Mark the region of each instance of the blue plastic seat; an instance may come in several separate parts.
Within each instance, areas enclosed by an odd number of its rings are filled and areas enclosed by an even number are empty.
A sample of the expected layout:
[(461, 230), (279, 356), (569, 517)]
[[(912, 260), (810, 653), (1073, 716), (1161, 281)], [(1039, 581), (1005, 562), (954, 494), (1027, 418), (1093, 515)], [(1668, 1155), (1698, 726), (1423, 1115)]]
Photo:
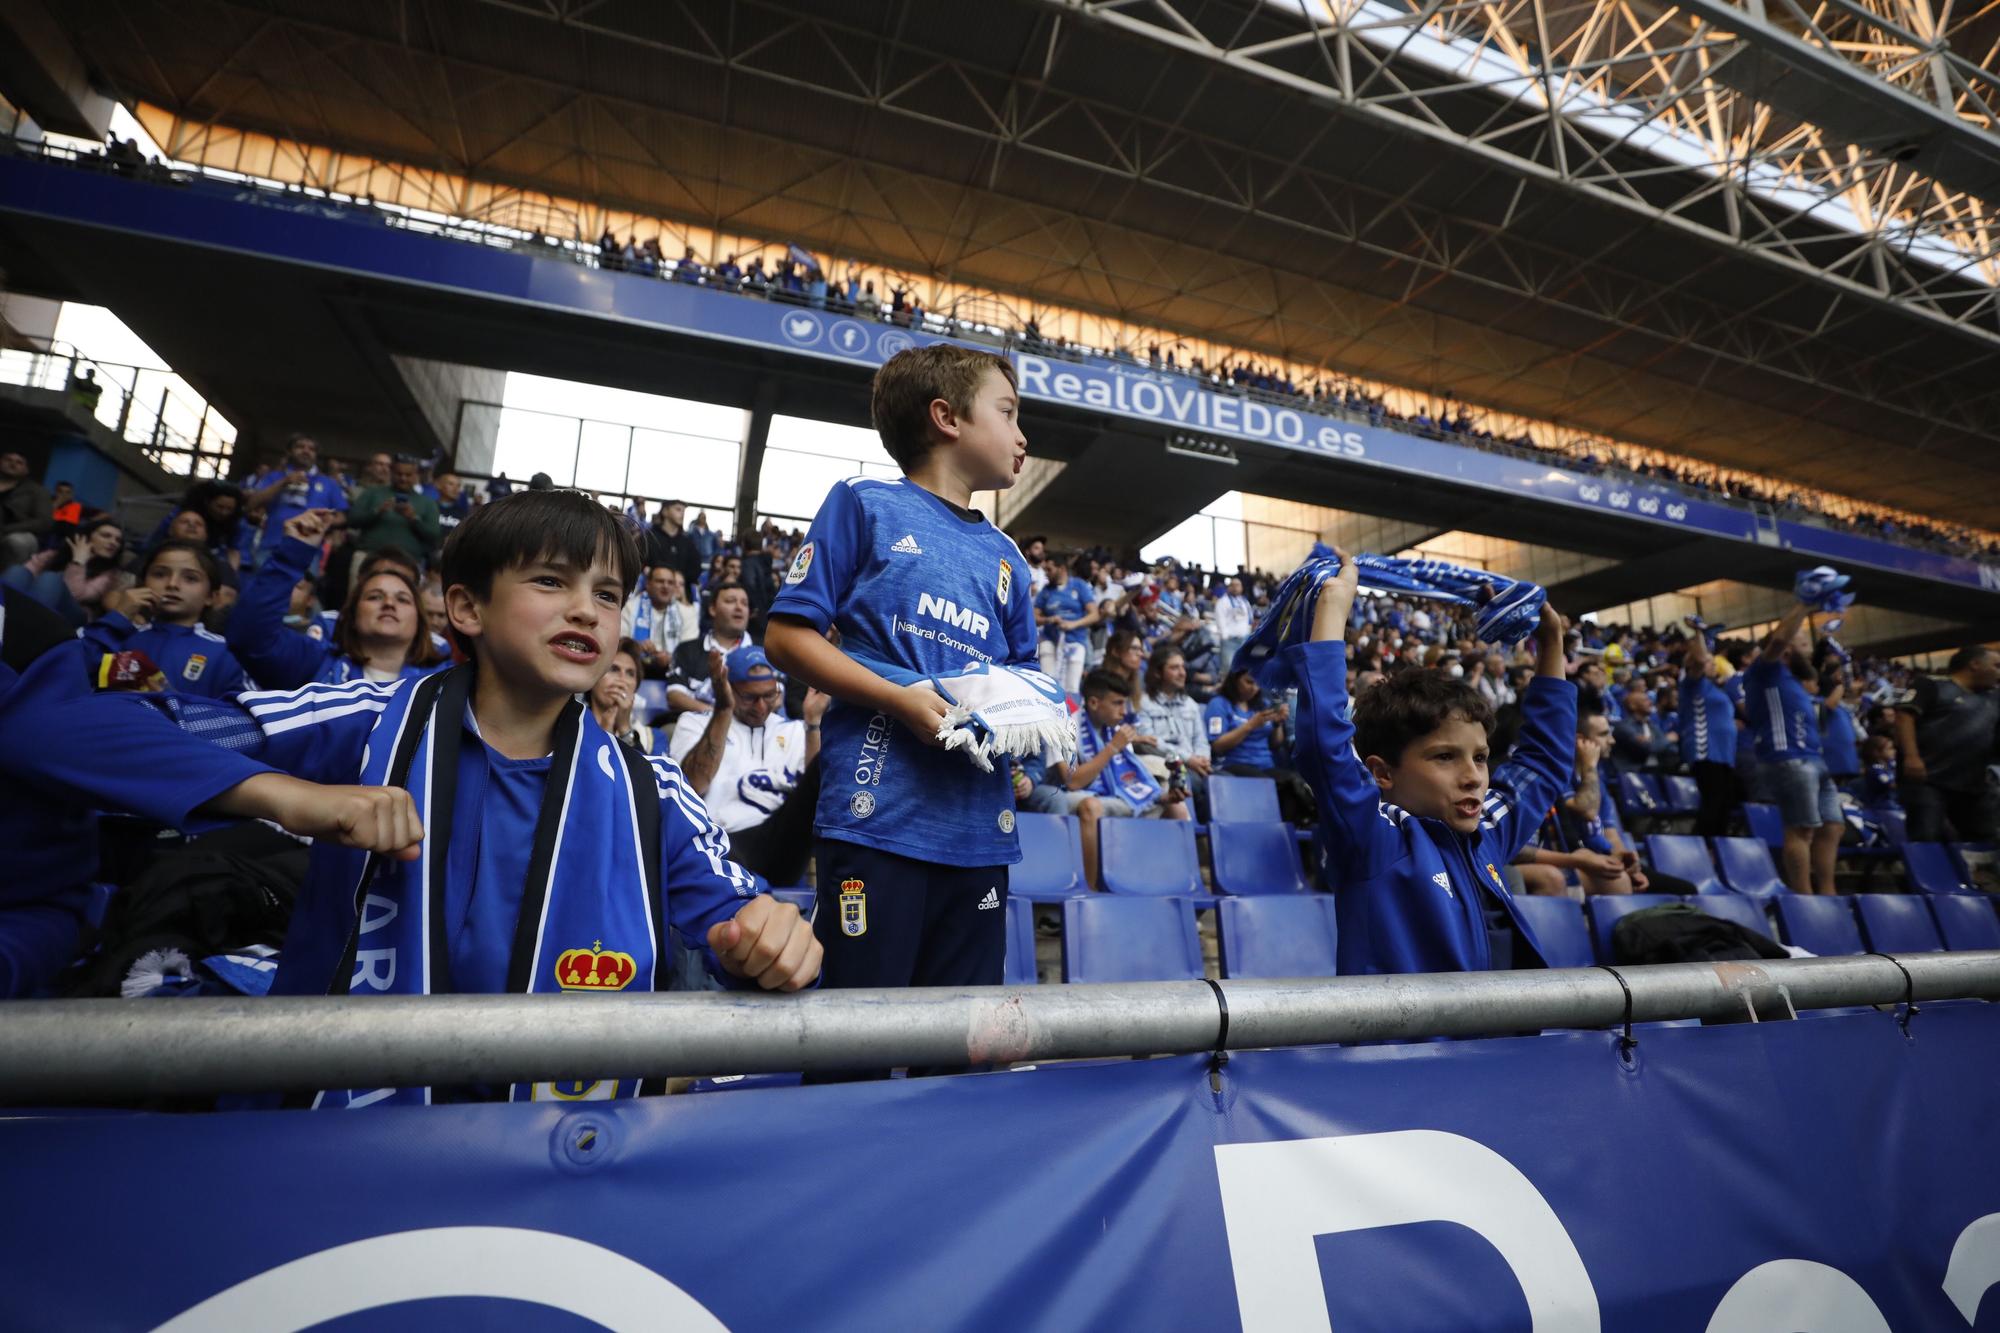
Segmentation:
[(1647, 837), (1646, 844), (1652, 868), (1659, 873), (1674, 876), (1692, 882), (1700, 894), (1714, 894), (1728, 892), (1717, 875), (1706, 844), (1699, 836), (1680, 834), (1652, 834)]
[(1865, 814), (1882, 828), (1884, 835), (1891, 846), (1900, 849), (1909, 842), (1907, 830), (1907, 813), (1898, 806), (1865, 807)]
[(1942, 894), (1974, 891), (1973, 886), (1965, 882), (1950, 848), (1942, 843), (1908, 841), (1899, 849), (1906, 869), (1906, 887), (1912, 892), (1928, 894)]
[(1516, 908), (1535, 936), (1544, 959), (1551, 968), (1590, 967), (1596, 962), (1589, 930), (1585, 921), (1582, 903), (1568, 897), (1516, 894), (1513, 899)]
[(1033, 985), (1039, 983), (1035, 949), (1034, 904), (1028, 900), (1014, 896), (1010, 893), (1006, 908), (1006, 940), (1003, 984), (1010, 986)]
[(1615, 792), (1617, 802), (1627, 819), (1644, 819), (1662, 816), (1666, 813), (1664, 800), (1656, 785), (1647, 775), (1629, 771), (1618, 774)]
[(1322, 894), (1266, 895), (1221, 900), (1217, 906), (1217, 928), (1221, 973), (1226, 978), (1332, 977), (1337, 969), (1337, 927), (1333, 897)]
[(1773, 898), (1786, 942), (1816, 955), (1829, 956), (1859, 954), (1867, 951), (1860, 934), (1850, 899), (1835, 895), (1801, 895), (1786, 893)]
[(638, 720), (650, 726), (666, 714), (669, 707), (666, 681), (648, 678), (640, 682), (635, 693), (634, 712)]
[(816, 905), (816, 891), (808, 887), (775, 887), (770, 890), (771, 897), (792, 903), (808, 921), (812, 919)]
[(1779, 876), (1769, 848), (1760, 840), (1750, 837), (1719, 837), (1712, 841), (1723, 880), (1735, 891), (1753, 897), (1767, 897), (1786, 892), (1787, 887)]
[(1934, 918), (1924, 897), (1916, 894), (1868, 893), (1853, 895), (1853, 904), (1869, 947), (1876, 952), (1899, 953), (1933, 952), (1944, 949)]
[(1663, 794), (1668, 811), (1676, 815), (1691, 815), (1699, 811), (1700, 801), (1699, 787), (1694, 778), (1682, 775), (1670, 775), (1660, 779)]
[(1217, 822), (1210, 825), (1209, 834), (1214, 884), (1219, 893), (1241, 895), (1304, 893), (1307, 889), (1292, 827), (1282, 821)]
[(1280, 820), (1281, 816), (1275, 780), (1265, 777), (1230, 775), (1215, 773), (1208, 780), (1209, 819), (1215, 822), (1267, 822)]
[(1033, 902), (1056, 902), (1090, 891), (1084, 872), (1078, 821), (1072, 816), (1028, 813), (1016, 815), (1016, 830), (1023, 858), (1009, 870), (1009, 895)]
[(1065, 982), (1077, 983), (1198, 980), (1205, 976), (1192, 902), (1184, 898), (1132, 898), (1105, 894), (1067, 899), (1062, 906), (1064, 923), (1063, 956)]
[(1705, 894), (1688, 900), (1693, 907), (1705, 914), (1736, 923), (1775, 941), (1776, 933), (1766, 912), (1764, 899), (1754, 899), (1732, 892), (1726, 891), (1721, 893)]
[(1600, 894), (1589, 898), (1589, 908), (1592, 924), (1592, 935), (1598, 961), (1607, 964), (1614, 962), (1611, 940), (1613, 928), (1619, 919), (1635, 911), (1685, 901), (1680, 896), (1666, 894), (1638, 894), (1626, 895)]
[(1775, 804), (1747, 802), (1740, 806), (1751, 835), (1765, 844), (1768, 850), (1775, 854), (1782, 850), (1783, 840), (1783, 825), (1781, 813)]
[(2000, 915), (1996, 915), (1994, 902), (1984, 895), (1951, 894), (1931, 896), (1928, 901), (1945, 948), (1952, 950), (1981, 950), (2000, 949)]
[(1111, 894), (1154, 896), (1181, 895), (1205, 895), (1193, 828), (1187, 821), (1160, 819), (1116, 818), (1102, 820), (1099, 825), (1102, 887)]

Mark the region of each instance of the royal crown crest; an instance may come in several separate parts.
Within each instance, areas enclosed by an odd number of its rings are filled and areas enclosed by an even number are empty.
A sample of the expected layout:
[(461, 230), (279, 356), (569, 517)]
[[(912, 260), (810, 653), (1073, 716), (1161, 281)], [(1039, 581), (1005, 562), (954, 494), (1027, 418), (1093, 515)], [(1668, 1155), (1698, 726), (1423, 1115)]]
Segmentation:
[(635, 960), (627, 953), (604, 950), (600, 939), (589, 949), (573, 949), (563, 952), (556, 962), (556, 978), (562, 990), (621, 990), (635, 978), (637, 969)]

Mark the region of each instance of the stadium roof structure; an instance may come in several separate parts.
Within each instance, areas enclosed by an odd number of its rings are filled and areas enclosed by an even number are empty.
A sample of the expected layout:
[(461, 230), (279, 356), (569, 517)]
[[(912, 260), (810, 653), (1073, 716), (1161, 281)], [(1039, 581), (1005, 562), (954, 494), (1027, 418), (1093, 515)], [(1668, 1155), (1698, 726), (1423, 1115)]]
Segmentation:
[(1990, 524), (2000, 492), (2000, 92), (1994, 72), (2000, 10), (1899, 0), (1687, 0), (1670, 8), (1634, 0), (993, 0), (977, 5), (894, 0), (357, 0), (335, 7), (299, 0), (68, 0), (48, 11), (99, 81), (121, 97), (205, 120), (800, 244), (1200, 336), (1971, 523)]

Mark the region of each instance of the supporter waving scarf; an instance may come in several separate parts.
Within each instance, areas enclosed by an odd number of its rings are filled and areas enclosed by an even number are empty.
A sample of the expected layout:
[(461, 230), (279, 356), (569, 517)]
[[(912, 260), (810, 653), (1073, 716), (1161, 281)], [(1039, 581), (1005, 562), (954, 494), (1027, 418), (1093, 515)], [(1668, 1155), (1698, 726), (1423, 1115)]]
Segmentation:
[[(552, 761), (533, 838), (508, 973), (509, 993), (642, 992), (654, 989), (656, 967), (662, 966), (664, 922), (659, 849), (659, 792), (650, 769), (600, 729), (588, 709), (572, 701), (556, 724)], [(360, 781), (368, 785), (407, 785), (426, 832), (416, 861), (369, 856), (356, 890), (360, 913), (332, 987), (333, 994), (419, 995), (449, 991), (450, 922), (446, 908), (455, 790), (472, 670), (464, 666), (398, 690), (375, 731), (397, 739), (369, 755)], [(637, 1080), (580, 1081), (510, 1087), (509, 1100), (596, 1100), (637, 1094)], [(342, 1108), (431, 1102), (430, 1088), (324, 1090), (313, 1100), (314, 1107)]]
[[(1362, 586), (1407, 597), (1450, 602), (1477, 608), (1475, 635), (1485, 643), (1517, 644), (1535, 631), (1547, 596), (1540, 586), (1440, 561), (1362, 554), (1353, 556)], [(1268, 612), (1239, 651), (1231, 669), (1250, 669), (1266, 689), (1282, 688), (1288, 683), (1278, 657), (1280, 649), (1309, 640), (1319, 585), (1339, 570), (1339, 559), (1331, 549), (1317, 542), (1308, 560), (1279, 587)]]
[(1058, 762), (1067, 762), (1078, 752), (1077, 726), (1060, 685), (1037, 670), (972, 661), (957, 674), (928, 675), (851, 652), (854, 659), (878, 675), (902, 686), (928, 680), (950, 706), (937, 737), (948, 750), (961, 750), (976, 767), (991, 773), (995, 756), (1003, 754), (1025, 758), (1051, 753)]

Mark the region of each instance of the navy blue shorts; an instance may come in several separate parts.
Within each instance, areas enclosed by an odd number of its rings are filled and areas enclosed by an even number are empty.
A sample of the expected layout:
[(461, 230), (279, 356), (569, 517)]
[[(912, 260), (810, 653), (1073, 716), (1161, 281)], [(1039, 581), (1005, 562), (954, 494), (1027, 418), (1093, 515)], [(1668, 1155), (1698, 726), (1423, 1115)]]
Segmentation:
[(824, 950), (821, 988), (996, 986), (1002, 984), (1009, 866), (967, 868), (921, 861), (849, 842), (821, 838), (816, 842), (817, 900), (813, 929)]

